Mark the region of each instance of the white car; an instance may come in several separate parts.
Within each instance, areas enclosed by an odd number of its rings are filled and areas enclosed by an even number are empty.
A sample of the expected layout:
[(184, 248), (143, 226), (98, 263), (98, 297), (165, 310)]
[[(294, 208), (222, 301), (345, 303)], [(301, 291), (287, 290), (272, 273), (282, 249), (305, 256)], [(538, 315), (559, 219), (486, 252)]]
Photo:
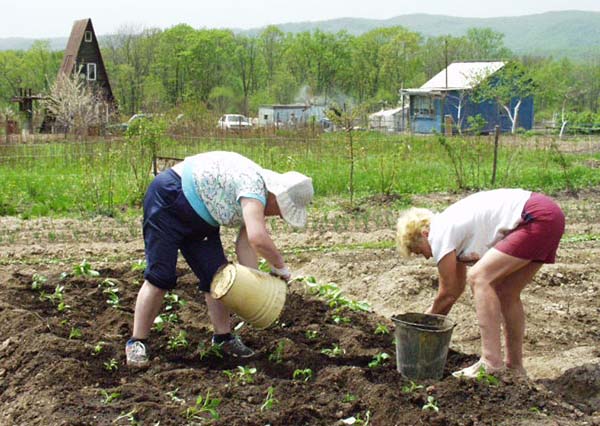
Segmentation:
[(219, 119), (217, 128), (223, 130), (243, 130), (250, 129), (252, 126), (248, 118), (243, 115), (239, 114), (225, 114)]

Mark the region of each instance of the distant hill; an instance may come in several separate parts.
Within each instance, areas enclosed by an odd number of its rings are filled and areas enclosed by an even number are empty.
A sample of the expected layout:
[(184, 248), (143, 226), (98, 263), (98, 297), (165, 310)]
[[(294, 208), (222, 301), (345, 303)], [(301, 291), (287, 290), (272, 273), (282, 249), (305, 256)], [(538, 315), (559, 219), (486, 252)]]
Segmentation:
[[(525, 16), (489, 18), (464, 18), (439, 15), (417, 14), (403, 15), (384, 20), (356, 18), (344, 18), (321, 21), (292, 23), (286, 23), (277, 25), (282, 31), (294, 33), (318, 29), (328, 32), (336, 32), (344, 30), (351, 34), (358, 35), (379, 27), (402, 26), (427, 36), (437, 36), (446, 35), (463, 36), (470, 27), (488, 28), (504, 34), (505, 45), (519, 55), (528, 54), (581, 59), (600, 52), (600, 12), (574, 11), (561, 11)], [(0, 50), (15, 49), (28, 49), (35, 40), (22, 38), (0, 38)], [(62, 50), (66, 44), (67, 38), (50, 38), (51, 49)], [(263, 28), (233, 31), (250, 35), (259, 33)]]

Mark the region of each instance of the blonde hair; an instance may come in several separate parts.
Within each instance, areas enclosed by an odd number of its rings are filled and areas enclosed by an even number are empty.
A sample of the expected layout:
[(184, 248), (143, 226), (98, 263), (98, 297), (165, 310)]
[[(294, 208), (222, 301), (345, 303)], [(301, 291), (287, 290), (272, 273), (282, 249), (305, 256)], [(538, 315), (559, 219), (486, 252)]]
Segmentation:
[(422, 231), (428, 230), (434, 213), (428, 209), (422, 208), (410, 208), (402, 213), (398, 219), (397, 223), (396, 244), (399, 254), (404, 257), (408, 257), (411, 253), (411, 250), (422, 236)]

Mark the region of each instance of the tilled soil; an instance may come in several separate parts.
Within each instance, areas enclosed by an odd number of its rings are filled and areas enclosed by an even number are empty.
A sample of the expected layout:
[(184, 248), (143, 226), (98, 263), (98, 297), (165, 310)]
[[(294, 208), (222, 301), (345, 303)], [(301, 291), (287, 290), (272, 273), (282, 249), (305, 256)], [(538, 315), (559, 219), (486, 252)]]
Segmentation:
[[(248, 360), (221, 357), (209, 350), (211, 330), (202, 296), (196, 289), (195, 278), (182, 262), (179, 268), (180, 279), (174, 297), (165, 301), (163, 314), (174, 314), (161, 331), (154, 330), (150, 339), (151, 367), (144, 371), (129, 371), (124, 364), (124, 345), (131, 332), (135, 299), (143, 272), (131, 269), (144, 254), (136, 220), (32, 220), (2, 218), (0, 256), (0, 425), (156, 425), (208, 424), (229, 425), (329, 425), (356, 424), (387, 425), (565, 425), (600, 424), (600, 299), (600, 267), (598, 263), (600, 197), (593, 192), (579, 198), (559, 197), (567, 217), (567, 230), (556, 265), (546, 265), (523, 294), (527, 313), (526, 362), (530, 380), (504, 376), (497, 382), (457, 380), (450, 373), (478, 359), (479, 338), (471, 296), (465, 293), (449, 315), (457, 322), (443, 378), (412, 383), (396, 372), (392, 314), (423, 310), (429, 305), (438, 285), (434, 265), (421, 259), (399, 260), (392, 247), (394, 212), (378, 221), (350, 220), (314, 221), (306, 232), (295, 232), (276, 224), (272, 230), (296, 275), (313, 276), (318, 283), (336, 283), (350, 299), (370, 301), (373, 312), (335, 311), (298, 280), (292, 284), (281, 320), (271, 329), (258, 331), (244, 324), (238, 333), (258, 353)], [(443, 208), (457, 196), (442, 195), (414, 201)], [(76, 276), (73, 269), (86, 258), (99, 277)], [(218, 401), (216, 420), (202, 407), (207, 396)], [(108, 288), (118, 295), (118, 306), (109, 304)], [(371, 363), (381, 353), (391, 355), (379, 366)], [(223, 239), (230, 250), (234, 233), (226, 231)], [(375, 334), (376, 327), (383, 324), (391, 334)], [(184, 330), (187, 345), (175, 339)], [(266, 397), (271, 388), (272, 405)]]

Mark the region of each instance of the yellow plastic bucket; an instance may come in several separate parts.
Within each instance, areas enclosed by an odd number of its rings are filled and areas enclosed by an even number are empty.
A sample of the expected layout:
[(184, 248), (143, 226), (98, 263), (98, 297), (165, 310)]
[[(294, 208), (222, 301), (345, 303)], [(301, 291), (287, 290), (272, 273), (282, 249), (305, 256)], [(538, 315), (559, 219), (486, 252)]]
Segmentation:
[(222, 301), (224, 305), (254, 327), (258, 329), (265, 329), (278, 319), (284, 307), (287, 289), (287, 284), (282, 280), (269, 274), (238, 264), (230, 263), (220, 268), (215, 275), (211, 284), (211, 297)]

